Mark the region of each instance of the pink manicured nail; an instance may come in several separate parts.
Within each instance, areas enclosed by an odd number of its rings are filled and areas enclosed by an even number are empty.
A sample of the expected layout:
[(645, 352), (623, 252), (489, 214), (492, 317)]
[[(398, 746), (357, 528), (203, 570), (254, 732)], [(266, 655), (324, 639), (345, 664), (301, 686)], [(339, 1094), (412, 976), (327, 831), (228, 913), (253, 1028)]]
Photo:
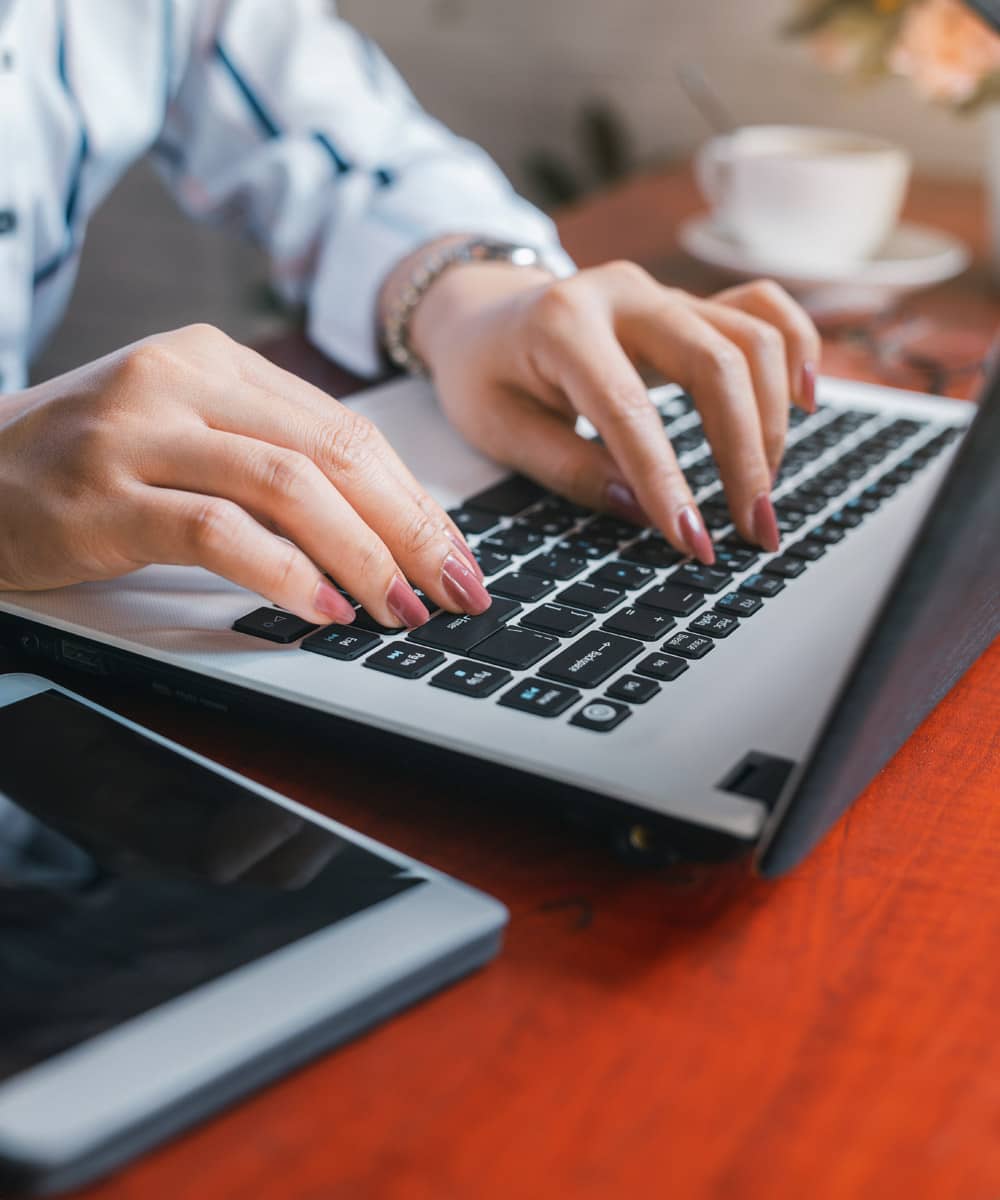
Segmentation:
[(770, 552), (776, 552), (780, 546), (780, 537), (775, 512), (770, 496), (766, 493), (761, 493), (753, 502), (751, 517), (751, 526), (753, 538), (761, 547)]
[(607, 509), (639, 526), (647, 526), (652, 523), (632, 491), (627, 485), (614, 481), (605, 486), (605, 500)]
[(817, 407), (816, 400), (816, 386), (817, 370), (815, 364), (806, 361), (801, 368), (800, 396), (803, 407), (808, 413), (815, 413)]
[(693, 506), (688, 505), (681, 509), (677, 518), (679, 528), (686, 547), (690, 553), (706, 565), (711, 565), (716, 561), (713, 544), (699, 513)]
[(448, 538), (456, 548), (468, 561), (473, 571), (481, 582), (485, 579), (480, 567), (471, 549), (462, 537), (456, 534), (452, 530), (447, 530)]
[(313, 603), (317, 611), (330, 618), (334, 622), (346, 624), (352, 622), (355, 618), (355, 609), (339, 591), (328, 582), (324, 580), (317, 585)]
[(401, 624), (408, 628), (415, 628), (425, 623), (429, 617), (429, 613), (406, 581), (397, 575), (393, 580), (387, 592), (386, 601), (388, 608)]
[(483, 613), (490, 607), (491, 597), (477, 577), (465, 562), (453, 555), (448, 555), (442, 566), (442, 585), (455, 604), (471, 616)]

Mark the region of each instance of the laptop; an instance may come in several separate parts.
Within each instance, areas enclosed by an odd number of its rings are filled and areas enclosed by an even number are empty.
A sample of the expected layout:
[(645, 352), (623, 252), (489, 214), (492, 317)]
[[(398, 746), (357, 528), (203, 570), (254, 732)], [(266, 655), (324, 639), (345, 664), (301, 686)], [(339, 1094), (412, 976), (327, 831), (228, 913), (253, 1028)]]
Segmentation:
[(375, 421), (435, 497), (449, 509), (475, 549), (495, 601), (478, 618), (441, 613), (412, 633), (384, 629), (361, 610), (353, 626), (318, 629), (200, 568), (151, 567), (114, 581), (31, 594), (0, 592), (0, 637), (35, 658), (150, 685), (162, 694), (212, 709), (252, 709), (319, 718), (347, 752), (392, 756), (436, 770), (442, 788), (457, 774), (496, 795), (533, 795), (598, 828), (623, 852), (642, 858), (715, 860), (746, 854), (763, 875), (779, 875), (801, 859), (1000, 630), (1000, 472), (1000, 375), (993, 376), (980, 406), (849, 381), (822, 378), (815, 415), (795, 410), (774, 500), (784, 543), (777, 554), (766, 554), (734, 534), (695, 405), (682, 390), (669, 384), (650, 393), (718, 545), (713, 568), (685, 559), (656, 532), (583, 510), (480, 456), (447, 424), (427, 383), (406, 380), (363, 393), (351, 402)]

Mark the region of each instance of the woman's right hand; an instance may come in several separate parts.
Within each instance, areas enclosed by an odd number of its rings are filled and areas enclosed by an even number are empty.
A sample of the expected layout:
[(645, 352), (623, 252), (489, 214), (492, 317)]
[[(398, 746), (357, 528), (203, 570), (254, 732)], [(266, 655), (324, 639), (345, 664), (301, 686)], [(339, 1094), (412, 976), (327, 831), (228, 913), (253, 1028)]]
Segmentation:
[(314, 623), (350, 622), (355, 610), (325, 578), (327, 572), (385, 626), (417, 626), (429, 616), (408, 580), (448, 611), (478, 613), (490, 606), (480, 571), (461, 533), (440, 506), (426, 494), (371, 422), (209, 326), (192, 326), (144, 340), (93, 363), (0, 401), (0, 589), (34, 590), (114, 577), (155, 562), (205, 567)]

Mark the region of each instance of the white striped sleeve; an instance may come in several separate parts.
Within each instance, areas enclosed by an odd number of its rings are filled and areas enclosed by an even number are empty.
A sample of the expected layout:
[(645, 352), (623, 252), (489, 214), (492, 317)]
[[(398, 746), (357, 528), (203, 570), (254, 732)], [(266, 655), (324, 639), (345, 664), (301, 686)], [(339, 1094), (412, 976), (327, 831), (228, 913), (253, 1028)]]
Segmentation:
[(219, 0), (200, 8), (190, 52), (172, 99), (158, 147), (161, 167), (185, 210), (198, 217), (234, 222), (258, 240), (270, 255), (275, 285), (288, 300), (307, 304), (309, 337), (327, 354), (357, 373), (371, 378), (383, 368), (377, 336), (377, 299), (382, 282), (397, 262), (426, 241), (450, 232), (483, 234), (536, 246), (557, 274), (571, 274), (574, 265), (560, 247), (552, 222), (515, 192), (483, 150), (455, 136), (421, 109), (397, 72), (372, 42), (334, 15), (326, 0)]

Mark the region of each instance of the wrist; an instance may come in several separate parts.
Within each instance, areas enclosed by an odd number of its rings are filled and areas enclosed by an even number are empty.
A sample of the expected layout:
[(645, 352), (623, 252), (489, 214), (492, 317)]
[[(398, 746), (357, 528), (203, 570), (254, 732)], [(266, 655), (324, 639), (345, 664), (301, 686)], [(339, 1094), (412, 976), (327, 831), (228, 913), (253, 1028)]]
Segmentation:
[(390, 359), (399, 367), (415, 373), (432, 373), (439, 346), (453, 345), (458, 328), (492, 302), (516, 292), (535, 288), (552, 278), (534, 249), (471, 235), (454, 234), (427, 243), (401, 261), (388, 277), (381, 292), (379, 310), (383, 342)]
[(542, 267), (522, 267), (500, 262), (488, 263), (464, 263), (443, 274), (429, 289), (414, 312), (410, 327), (410, 336), (413, 349), (433, 375), (437, 364), (462, 340), (469, 326), (489, 312), (521, 295), (534, 292), (552, 282), (552, 274)]

